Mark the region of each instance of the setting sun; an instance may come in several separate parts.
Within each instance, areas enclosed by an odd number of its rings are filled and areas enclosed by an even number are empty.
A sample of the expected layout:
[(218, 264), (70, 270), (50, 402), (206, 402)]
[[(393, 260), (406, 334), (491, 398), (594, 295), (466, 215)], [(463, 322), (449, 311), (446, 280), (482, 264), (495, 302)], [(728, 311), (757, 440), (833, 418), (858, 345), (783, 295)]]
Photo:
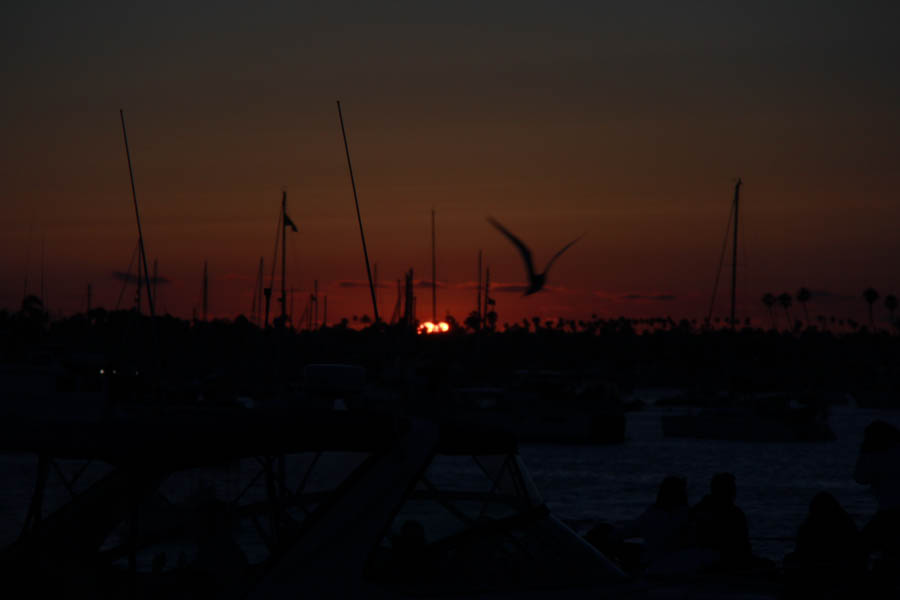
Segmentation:
[(417, 334), (431, 334), (448, 332), (450, 328), (448, 323), (442, 321), (437, 323), (434, 323), (430, 321), (427, 321), (420, 324), (417, 330)]

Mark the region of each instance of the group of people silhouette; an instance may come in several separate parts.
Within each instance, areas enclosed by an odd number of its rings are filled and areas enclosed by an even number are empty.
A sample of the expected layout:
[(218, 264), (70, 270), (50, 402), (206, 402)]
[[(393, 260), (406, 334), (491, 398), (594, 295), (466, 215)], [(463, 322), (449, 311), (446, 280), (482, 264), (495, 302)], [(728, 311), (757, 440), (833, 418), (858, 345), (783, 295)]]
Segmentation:
[[(737, 487), (734, 476), (729, 473), (718, 473), (712, 477), (708, 494), (694, 506), (689, 506), (686, 479), (679, 476), (667, 476), (659, 487), (656, 500), (637, 518), (619, 526), (600, 524), (587, 534), (588, 541), (619, 560), (627, 570), (638, 571), (662, 575), (705, 570), (714, 571), (737, 571), (773, 566), (769, 562), (754, 556), (751, 547), (746, 516), (736, 504)], [(644, 544), (637, 546), (627, 542), (635, 538), (641, 538)]]
[[(849, 597), (866, 590), (897, 592), (900, 581), (900, 430), (884, 421), (875, 421), (867, 427), (853, 477), (857, 483), (870, 486), (878, 504), (877, 512), (861, 529), (833, 495), (826, 491), (819, 492), (811, 500), (808, 513), (796, 533), (795, 550), (784, 557), (782, 573), (786, 597)], [(601, 523), (588, 532), (585, 539), (614, 558), (628, 571), (654, 575), (717, 573), (766, 575), (777, 573), (775, 562), (753, 555), (746, 516), (736, 503), (737, 489), (735, 477), (730, 473), (718, 473), (711, 478), (709, 493), (693, 506), (688, 505), (687, 480), (679, 476), (667, 476), (659, 487), (656, 500), (637, 518), (618, 526)], [(641, 537), (643, 545), (628, 542)]]

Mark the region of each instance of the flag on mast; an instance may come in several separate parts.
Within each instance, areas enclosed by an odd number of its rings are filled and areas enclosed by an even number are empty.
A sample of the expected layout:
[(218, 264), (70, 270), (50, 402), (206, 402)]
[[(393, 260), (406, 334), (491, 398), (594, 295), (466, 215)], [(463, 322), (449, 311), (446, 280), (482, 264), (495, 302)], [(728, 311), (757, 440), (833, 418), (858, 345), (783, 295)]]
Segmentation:
[(284, 216), (284, 227), (290, 227), (293, 231), (294, 232), (298, 232), (298, 228), (290, 218), (285, 211)]

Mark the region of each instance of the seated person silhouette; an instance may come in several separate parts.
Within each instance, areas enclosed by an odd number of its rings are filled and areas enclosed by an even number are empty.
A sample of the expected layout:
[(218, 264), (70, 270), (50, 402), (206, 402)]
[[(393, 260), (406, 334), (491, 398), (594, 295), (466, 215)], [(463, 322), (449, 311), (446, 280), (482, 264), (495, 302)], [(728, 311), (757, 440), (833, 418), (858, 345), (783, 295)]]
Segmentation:
[(826, 592), (832, 593), (844, 592), (853, 595), (866, 569), (866, 557), (863, 550), (862, 538), (852, 518), (831, 494), (819, 491), (810, 503), (808, 515), (798, 530), (796, 550), (785, 557), (784, 564), (787, 576), (786, 586), (789, 597), (804, 597), (813, 591), (818, 595)]
[[(860, 484), (869, 485), (878, 503), (877, 512), (869, 522), (863, 527), (862, 536), (867, 554), (875, 553), (879, 555), (875, 567), (876, 571), (895, 572), (900, 568), (900, 430), (884, 421), (878, 420), (867, 426), (860, 452), (854, 471), (854, 480)], [(893, 575), (895, 581), (898, 575)]]
[(685, 478), (674, 476), (667, 476), (660, 485), (655, 503), (648, 507), (638, 518), (626, 523), (613, 533), (622, 540), (636, 537), (643, 538), (644, 544), (640, 559), (641, 566), (648, 565), (675, 551), (684, 547), (689, 510)]
[(712, 550), (718, 553), (717, 569), (726, 570), (734, 570), (746, 567), (753, 559), (749, 538), (747, 520), (742, 510), (735, 505), (736, 491), (735, 477), (729, 473), (720, 473), (713, 476), (710, 483), (710, 493), (690, 510), (690, 519), (694, 546)]
[[(647, 508), (640, 516), (617, 527), (604, 523), (599, 524), (586, 534), (585, 539), (605, 554), (619, 562), (623, 568), (630, 571), (645, 568), (684, 547), (689, 510), (685, 479), (677, 476), (667, 476), (658, 488), (656, 501)], [(644, 544), (639, 546), (625, 542), (631, 538), (643, 538)]]

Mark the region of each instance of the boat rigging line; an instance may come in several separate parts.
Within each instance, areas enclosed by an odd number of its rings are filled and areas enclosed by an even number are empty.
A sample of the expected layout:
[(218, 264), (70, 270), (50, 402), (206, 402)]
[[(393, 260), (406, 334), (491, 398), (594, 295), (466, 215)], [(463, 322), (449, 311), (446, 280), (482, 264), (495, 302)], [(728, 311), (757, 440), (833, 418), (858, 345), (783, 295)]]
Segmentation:
[(374, 314), (374, 323), (378, 323), (380, 320), (378, 312), (377, 303), (373, 281), (366, 244), (359, 206), (357, 191), (355, 183), (347, 138), (342, 115), (340, 100), (337, 100), (337, 106), (345, 150), (356, 209), (366, 267)]
[(154, 300), (150, 284), (150, 278), (146, 255), (141, 222), (136, 193), (136, 189), (134, 180), (132, 160), (131, 159), (123, 110), (120, 108), (120, 116), (124, 142), (129, 171), (132, 194), (136, 218), (138, 233), (138, 241), (140, 252), (140, 260), (143, 266), (143, 273), (146, 283), (148, 303), (151, 318), (155, 317)]

